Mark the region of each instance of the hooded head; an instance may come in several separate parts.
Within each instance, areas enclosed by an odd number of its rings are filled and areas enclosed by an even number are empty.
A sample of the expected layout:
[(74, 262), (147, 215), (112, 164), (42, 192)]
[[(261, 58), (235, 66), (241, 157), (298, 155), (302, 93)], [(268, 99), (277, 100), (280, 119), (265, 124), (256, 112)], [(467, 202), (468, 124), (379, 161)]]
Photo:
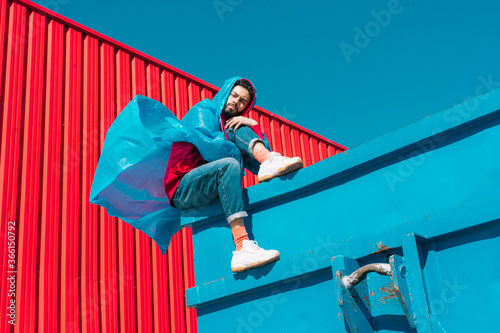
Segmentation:
[(227, 80), (213, 99), (213, 101), (217, 106), (220, 111), (220, 116), (225, 120), (234, 116), (246, 116), (255, 104), (256, 100), (256, 90), (249, 80), (238, 77), (234, 77)]
[[(248, 112), (252, 109), (256, 102), (257, 92), (255, 88), (249, 80), (239, 77), (233, 77), (226, 80), (224, 84), (212, 100), (212, 103), (215, 104), (215, 109), (219, 117), (219, 126), (221, 131), (224, 132), (227, 140), (227, 133), (224, 125), (226, 120), (234, 116), (247, 116)], [(236, 105), (236, 108), (231, 109), (230, 104), (235, 105), (235, 101), (245, 95), (249, 100), (247, 101), (246, 106), (242, 105)], [(239, 96), (231, 96), (234, 91)], [(225, 110), (229, 111), (224, 112)]]
[(244, 79), (241, 79), (236, 81), (228, 97), (225, 105), (222, 111), (226, 119), (236, 116), (244, 115), (250, 110), (249, 106), (251, 105), (255, 95), (253, 87), (250, 82)]

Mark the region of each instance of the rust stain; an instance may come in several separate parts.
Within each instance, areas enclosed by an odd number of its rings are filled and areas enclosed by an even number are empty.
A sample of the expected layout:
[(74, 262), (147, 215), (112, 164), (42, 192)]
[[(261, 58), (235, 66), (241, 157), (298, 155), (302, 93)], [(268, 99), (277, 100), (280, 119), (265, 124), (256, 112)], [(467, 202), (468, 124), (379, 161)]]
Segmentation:
[[(407, 308), (406, 301), (402, 295), (399, 289), (397, 288), (395, 288), (397, 298), (398, 298), (402, 305), (404, 309), (408, 309)], [(407, 310), (405, 310), (406, 313)]]
[(372, 255), (380, 253), (387, 251), (392, 250), (392, 248), (384, 245), (380, 242), (376, 244), (378, 248), (378, 250), (369, 254), (370, 255)]
[(387, 294), (389, 295), (380, 298), (380, 301), (385, 301), (389, 299), (396, 298), (397, 298), (396, 290), (394, 286), (392, 285), (391, 285), (387, 287), (382, 287), (378, 289), (383, 293)]
[(366, 296), (363, 297), (365, 298), (363, 298), (368, 307), (369, 307), (370, 309), (371, 305), (370, 299), (367, 294)]

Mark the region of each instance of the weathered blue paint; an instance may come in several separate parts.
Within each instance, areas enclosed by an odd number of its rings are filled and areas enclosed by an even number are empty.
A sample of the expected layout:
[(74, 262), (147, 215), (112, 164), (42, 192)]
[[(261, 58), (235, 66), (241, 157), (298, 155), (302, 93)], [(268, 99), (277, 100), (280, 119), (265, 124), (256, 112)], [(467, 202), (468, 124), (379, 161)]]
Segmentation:
[[(391, 274), (384, 278), (378, 278), (378, 281), (374, 280), (375, 276), (371, 275), (351, 289), (346, 288), (343, 282), (343, 277), (355, 274), (360, 267), (357, 260), (340, 255), (333, 258), (332, 267), (335, 277), (335, 288), (341, 313), (351, 332), (373, 332), (373, 327), (377, 327), (378, 321), (387, 326), (386, 321), (390, 319), (393, 324), (393, 329), (401, 330), (405, 332), (415, 329), (419, 331), (425, 331), (426, 327), (431, 327), (429, 309), (425, 296), (425, 290), (421, 273), (420, 260), (416, 238), (412, 233), (403, 237), (402, 246), (404, 257), (396, 254), (390, 255), (388, 259), (391, 269)], [(393, 300), (397, 298), (400, 306), (397, 306)], [(402, 312), (406, 318), (407, 324), (403, 317)]]
[[(419, 307), (415, 298), (414, 292), (410, 293), (410, 287), (413, 289), (416, 285), (408, 275), (408, 264), (412, 264), (417, 266), (418, 272), (420, 275), (420, 269), (419, 262), (415, 263), (406, 262), (404, 257), (396, 255), (390, 255), (389, 260), (391, 265), (392, 277), (392, 283), (399, 301), (407, 319), (410, 327), (414, 329), (417, 325), (417, 314), (412, 310)], [(423, 320), (428, 321), (427, 310), (426, 315)], [(421, 281), (421, 274), (420, 279)]]
[(391, 277), (369, 274), (366, 280), (366, 295), (364, 314), (374, 332), (477, 332), (496, 331), (497, 304), (500, 297), (500, 269), (495, 256), (500, 250), (500, 90), (496, 90), (435, 114), (282, 178), (247, 189), (250, 218), (245, 221), (251, 235), (265, 248), (278, 249), (281, 254), (280, 262), (234, 275), (229, 268), (234, 247), (230, 231), (217, 201), (205, 209), (185, 212), (181, 223), (193, 225), (193, 238), (196, 287), (187, 290), (187, 305), (198, 308), (199, 332), (350, 332), (339, 302), (331, 259), (339, 257), (361, 266), (371, 263), (389, 263), (389, 255), (399, 256), (405, 263), (405, 278), (415, 323), (411, 323), (394, 290)]
[[(332, 261), (332, 267), (335, 274), (334, 278), (336, 295), (340, 309), (339, 315), (341, 314), (345, 321), (351, 332), (363, 332), (370, 333), (374, 332), (371, 323), (373, 319), (369, 309), (371, 309), (370, 295), (367, 280), (364, 280), (348, 291), (342, 283), (342, 274), (348, 275), (360, 267), (355, 259), (340, 255), (334, 257)], [(343, 321), (339, 321), (341, 325), (340, 329), (342, 332)]]

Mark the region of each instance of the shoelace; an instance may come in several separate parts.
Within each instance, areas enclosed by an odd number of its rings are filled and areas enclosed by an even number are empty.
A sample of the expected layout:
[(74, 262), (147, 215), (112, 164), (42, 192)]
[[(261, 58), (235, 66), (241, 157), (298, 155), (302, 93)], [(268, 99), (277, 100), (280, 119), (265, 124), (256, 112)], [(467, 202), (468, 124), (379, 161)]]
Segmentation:
[(252, 241), (252, 245), (251, 245), (253, 250), (258, 251), (262, 249), (258, 246), (258, 245), (257, 241)]
[(259, 247), (257, 241), (250, 241), (252, 242), (251, 246), (251, 250), (255, 251), (256, 252), (264, 251), (263, 250), (263, 249)]
[[(257, 251), (262, 251), (263, 249), (259, 247), (257, 241), (250, 241), (252, 242), (251, 246), (252, 250), (256, 251), (259, 252)], [(238, 251), (232, 251), (233, 254)], [(244, 249), (243, 249), (239, 251), (244, 251)]]
[(270, 159), (268, 160), (273, 161), (274, 161), (278, 162), (285, 159), (285, 157), (283, 157), (280, 153), (272, 152), (271, 155)]

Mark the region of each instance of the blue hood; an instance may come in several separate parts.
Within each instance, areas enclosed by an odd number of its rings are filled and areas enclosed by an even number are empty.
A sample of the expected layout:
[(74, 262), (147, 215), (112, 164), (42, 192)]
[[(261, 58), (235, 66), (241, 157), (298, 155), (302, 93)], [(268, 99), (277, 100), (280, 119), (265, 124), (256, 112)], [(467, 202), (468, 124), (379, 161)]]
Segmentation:
[[(223, 108), (227, 102), (230, 93), (236, 81), (244, 78), (241, 77), (233, 77), (226, 80), (224, 84), (219, 91), (214, 97), (212, 101), (217, 107), (219, 110), (219, 116), (222, 112)], [(242, 116), (246, 116), (251, 109), (252, 109), (256, 102), (257, 92), (250, 80), (245, 79), (254, 89), (255, 93), (253, 99), (249, 103), (247, 107), (242, 114)]]

